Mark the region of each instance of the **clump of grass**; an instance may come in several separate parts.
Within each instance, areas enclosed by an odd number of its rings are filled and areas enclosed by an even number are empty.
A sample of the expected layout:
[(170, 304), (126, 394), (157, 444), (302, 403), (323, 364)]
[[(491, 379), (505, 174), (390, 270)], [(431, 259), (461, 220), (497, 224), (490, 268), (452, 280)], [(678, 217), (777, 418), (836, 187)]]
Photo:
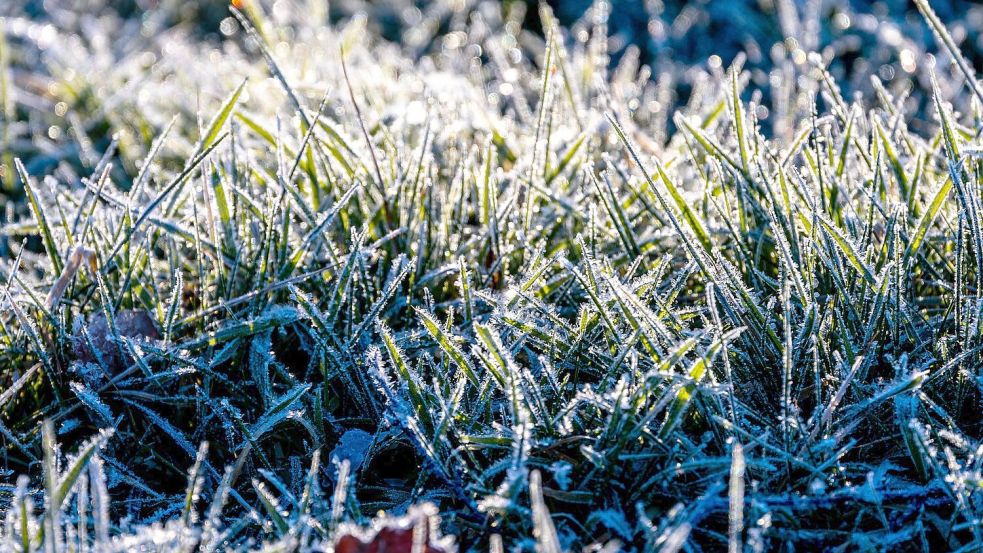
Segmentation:
[[(235, 38), (216, 46), (169, 31), (146, 47), (107, 53), (93, 34), (73, 37), (83, 65), (66, 72), (58, 40), (47, 40), (49, 90), (72, 127), (70, 140), (36, 143), (31, 159), (16, 164), (25, 200), (9, 209), (0, 314), (0, 358), (9, 387), (0, 398), (6, 467), (35, 477), (9, 487), (3, 540), (8, 548), (124, 549), (133, 547), (314, 549), (331, 540), (342, 523), (366, 524), (373, 513), (432, 501), (465, 549), (502, 546), (558, 552), (600, 542), (635, 550), (723, 549), (937, 547), (968, 551), (981, 549), (981, 248), (978, 84), (928, 3), (918, 3), (956, 67), (921, 67), (929, 109), (904, 101), (913, 91), (876, 85), (878, 95), (847, 101), (821, 56), (781, 68), (788, 76), (768, 111), (738, 57), (726, 72), (701, 72), (688, 103), (670, 116), (653, 106), (663, 92), (631, 58), (609, 72), (604, 2), (570, 34), (542, 7), (545, 41), (519, 31), (516, 11), (456, 8), (427, 15), (432, 28), (448, 27), (441, 51), (428, 54), (382, 41), (358, 17), (338, 26), (249, 2), (227, 22)], [(17, 113), (33, 114), (25, 84), (13, 79)], [(16, 18), (5, 27), (27, 38), (36, 24)], [(72, 443), (77, 455), (64, 461), (55, 442)], [(154, 328), (141, 330), (127, 322), (145, 316)]]

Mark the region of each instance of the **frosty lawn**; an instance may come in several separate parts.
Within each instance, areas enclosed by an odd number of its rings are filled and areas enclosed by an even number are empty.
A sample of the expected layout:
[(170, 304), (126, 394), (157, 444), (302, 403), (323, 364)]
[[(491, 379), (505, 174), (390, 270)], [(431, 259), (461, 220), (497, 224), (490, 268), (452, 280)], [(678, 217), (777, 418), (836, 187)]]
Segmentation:
[[(917, 6), (937, 40), (914, 53), (911, 79), (870, 80), (867, 95), (841, 90), (834, 56), (797, 47), (818, 42), (818, 22), (777, 52), (768, 91), (757, 89), (742, 54), (719, 65), (647, 67), (628, 54), (610, 69), (604, 1), (568, 30), (541, 6), (542, 34), (522, 31), (522, 6), (467, 2), (433, 3), (401, 44), (382, 40), (364, 16), (334, 26), (313, 4), (243, 1), (221, 24), (222, 40), (202, 40), (166, 6), (131, 19), (63, 12), (47, 21), (7, 16), (0, 46), (1, 149), (6, 213), (0, 245), (0, 373), (4, 464), (2, 549), (13, 551), (216, 550), (359, 551), (346, 539), (386, 510), (388, 539), (404, 541), (411, 527), (442, 552), (431, 505), (440, 510), (440, 529), (465, 550), (578, 550), (592, 544), (629, 550), (983, 549), (983, 286), (983, 155), (983, 86), (927, 0)], [(668, 102), (668, 82), (685, 72), (693, 87), (684, 105)]]

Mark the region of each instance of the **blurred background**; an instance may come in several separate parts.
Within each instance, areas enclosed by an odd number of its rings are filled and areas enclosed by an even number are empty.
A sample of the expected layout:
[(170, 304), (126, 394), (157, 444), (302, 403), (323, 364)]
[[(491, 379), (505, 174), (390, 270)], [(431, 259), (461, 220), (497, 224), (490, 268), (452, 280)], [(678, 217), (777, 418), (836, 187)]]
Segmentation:
[[(806, 52), (830, 49), (841, 62), (844, 74), (874, 71), (886, 81), (913, 64), (905, 51), (932, 45), (930, 32), (910, 0), (609, 0), (547, 0), (560, 23), (570, 29), (598, 14), (598, 7), (609, 12), (608, 30), (611, 38), (611, 60), (614, 65), (626, 54), (637, 55), (641, 62), (655, 66), (700, 64), (717, 54), (725, 65), (740, 52), (747, 52), (749, 65), (766, 71), (775, 62), (774, 44), (786, 45), (793, 55), (798, 47)], [(389, 40), (413, 45), (447, 30), (455, 14), (501, 9), (503, 16), (518, 22), (527, 32), (542, 33), (538, 3), (519, 0), (277, 0), (269, 3), (274, 11), (307, 11), (321, 13), (335, 22), (363, 14), (372, 28)], [(0, 4), (0, 15), (49, 19), (63, 27), (74, 17), (111, 16), (129, 20), (155, 20), (156, 24), (180, 24), (194, 28), (203, 38), (221, 39), (229, 2), (219, 0), (192, 2), (173, 0), (11, 0)], [(935, 0), (930, 3), (978, 69), (983, 62), (983, 4), (967, 0)], [(441, 44), (421, 44), (421, 54)]]
[[(648, 66), (651, 80), (663, 80), (669, 106), (686, 103), (694, 81), (704, 71), (726, 70), (735, 60), (750, 72), (751, 87), (767, 97), (786, 61), (802, 66), (811, 52), (817, 53), (848, 99), (855, 92), (872, 93), (870, 77), (875, 76), (888, 88), (912, 78), (927, 78), (927, 71), (919, 76), (915, 61), (939, 51), (930, 31), (911, 0), (550, 0), (546, 2), (561, 25), (568, 30), (563, 37), (567, 42), (586, 41), (598, 21), (607, 20), (610, 65)], [(520, 39), (519, 49), (543, 35), (541, 12), (534, 0), (248, 0), (257, 2), (273, 19), (288, 22), (296, 16), (336, 23), (362, 18), (370, 31), (423, 58), (447, 48), (447, 36), (473, 24), (477, 16), (490, 27), (505, 26)], [(107, 50), (118, 56), (146, 47), (139, 39), (157, 36), (163, 29), (178, 30), (215, 45), (230, 40), (242, 42), (242, 34), (229, 12), (229, 1), (129, 0), (8, 0), (0, 3), (0, 17), (49, 23), (61, 33), (77, 31), (82, 41), (109, 40)], [(937, 0), (930, 2), (972, 64), (979, 70), (983, 63), (983, 4), (969, 0)], [(19, 42), (37, 42), (39, 31), (8, 31), (14, 66), (31, 72), (45, 65), (40, 59), (32, 59), (32, 48), (17, 48)], [(93, 31), (107, 26), (117, 33), (107, 37)]]

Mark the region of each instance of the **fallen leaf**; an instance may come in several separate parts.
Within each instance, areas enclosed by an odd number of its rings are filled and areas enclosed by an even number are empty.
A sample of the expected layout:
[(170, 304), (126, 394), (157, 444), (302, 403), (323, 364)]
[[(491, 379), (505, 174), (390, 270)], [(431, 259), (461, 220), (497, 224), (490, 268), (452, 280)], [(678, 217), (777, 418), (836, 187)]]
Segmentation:
[[(85, 339), (82, 328), (77, 329), (73, 335), (73, 343), (74, 351), (79, 361), (88, 362), (96, 362), (97, 355), (113, 373), (118, 372), (132, 362), (131, 356), (120, 357), (120, 347), (114, 342), (113, 334), (105, 314), (100, 311), (89, 316), (85, 329), (89, 336), (92, 345)], [(113, 317), (120, 337), (155, 340), (160, 337), (154, 321), (147, 311), (133, 309), (117, 311)]]
[(335, 553), (456, 553), (457, 549), (452, 536), (440, 536), (438, 511), (433, 504), (425, 503), (418, 506), (411, 507), (405, 516), (395, 518), (382, 516), (374, 520), (370, 529), (364, 529), (354, 525), (343, 525), (339, 528), (334, 549)]

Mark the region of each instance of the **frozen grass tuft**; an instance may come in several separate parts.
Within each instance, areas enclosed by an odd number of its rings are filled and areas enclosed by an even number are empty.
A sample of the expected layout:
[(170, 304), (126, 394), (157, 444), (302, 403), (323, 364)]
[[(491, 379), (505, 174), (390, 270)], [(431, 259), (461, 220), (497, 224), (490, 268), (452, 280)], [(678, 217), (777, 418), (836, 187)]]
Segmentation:
[[(28, 475), (0, 488), (5, 513), (0, 542), (9, 551), (222, 550), (316, 551), (410, 527), (436, 551), (454, 548), (438, 534), (433, 505), (463, 549), (563, 551), (594, 545), (631, 550), (919, 549), (982, 550), (983, 510), (983, 225), (980, 84), (952, 34), (926, 1), (916, 3), (936, 39), (937, 63), (919, 49), (909, 78), (840, 86), (838, 58), (796, 50), (775, 58), (768, 92), (762, 93), (745, 57), (686, 69), (687, 101), (669, 101), (680, 68), (647, 67), (629, 54), (609, 68), (608, 5), (599, 1), (568, 30), (541, 6), (542, 35), (523, 31), (524, 5), (434, 2), (396, 44), (382, 40), (364, 16), (333, 23), (318, 9), (245, 0), (220, 26), (226, 38), (202, 39), (168, 3), (140, 20), (56, 10), (46, 22), (15, 15), (0, 20), (0, 111), (5, 211), (0, 245), (0, 402), (5, 478)], [(819, 13), (798, 15), (794, 8), (779, 15), (817, 48)], [(409, 517), (361, 532), (379, 510)]]

